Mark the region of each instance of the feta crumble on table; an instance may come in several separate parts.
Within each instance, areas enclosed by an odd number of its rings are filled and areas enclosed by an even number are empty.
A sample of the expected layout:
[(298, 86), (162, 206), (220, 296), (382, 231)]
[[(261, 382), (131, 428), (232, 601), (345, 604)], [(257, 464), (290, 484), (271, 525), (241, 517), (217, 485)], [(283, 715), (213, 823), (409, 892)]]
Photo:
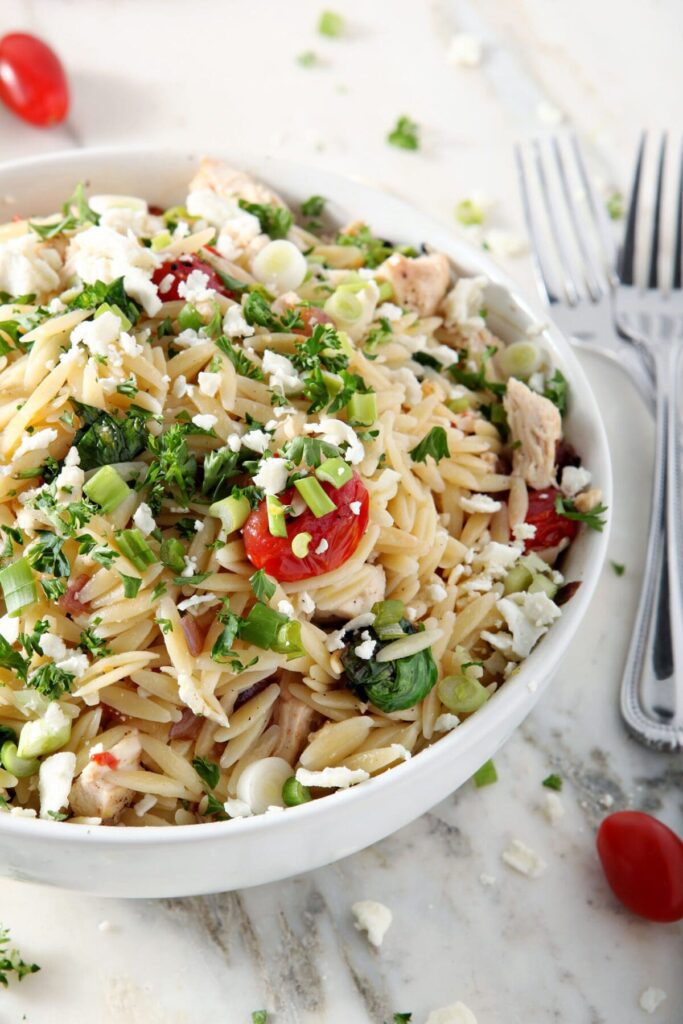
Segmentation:
[(483, 44), (479, 38), (469, 33), (457, 33), (452, 38), (449, 45), (447, 56), (448, 61), (456, 67), (473, 68), (477, 67), (481, 64), (483, 57)]
[(519, 873), (534, 879), (540, 877), (546, 869), (546, 863), (534, 850), (519, 839), (514, 838), (502, 854), (502, 858), (505, 863)]
[(542, 807), (542, 811), (547, 820), (551, 825), (555, 825), (564, 817), (565, 809), (561, 797), (556, 792), (545, 792)]
[(355, 921), (355, 926), (357, 930), (365, 932), (369, 943), (376, 948), (380, 947), (388, 929), (391, 925), (393, 916), (391, 910), (385, 905), (375, 900), (362, 900), (354, 903), (351, 908)]
[(645, 1012), (649, 1014), (654, 1014), (663, 1001), (667, 998), (666, 992), (660, 988), (652, 987), (647, 987), (641, 994), (639, 1001), (640, 1008)]
[(477, 1024), (477, 1019), (471, 1010), (462, 1002), (458, 1001), (452, 1005), (432, 1011), (427, 1018), (426, 1024)]

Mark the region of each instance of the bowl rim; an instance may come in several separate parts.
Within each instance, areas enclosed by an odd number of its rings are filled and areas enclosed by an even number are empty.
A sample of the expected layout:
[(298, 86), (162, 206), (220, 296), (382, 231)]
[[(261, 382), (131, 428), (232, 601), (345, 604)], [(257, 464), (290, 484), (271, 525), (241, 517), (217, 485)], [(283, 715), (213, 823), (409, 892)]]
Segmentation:
[[(115, 825), (79, 825), (0, 813), (0, 833), (34, 839), (41, 837), (60, 842), (106, 846), (198, 843), (267, 830), (275, 832), (307, 818), (334, 816), (342, 803), (347, 808), (377, 799), (385, 790), (410, 775), (428, 775), (435, 763), (470, 749), (483, 735), (496, 730), (521, 705), (528, 704), (527, 714), (551, 679), (576, 632), (592, 598), (606, 558), (611, 522), (610, 516), (602, 533), (590, 532), (581, 568), (582, 584), (559, 619), (521, 666), (477, 713), (409, 759), (360, 785), (334, 791), (309, 803), (282, 809), (286, 814), (269, 812), (244, 818), (167, 827), (128, 828)], [(437, 249), (444, 249), (451, 263), (461, 264), (468, 274), (481, 274), (508, 293), (516, 309), (534, 325), (556, 356), (569, 366), (579, 388), (581, 411), (589, 420), (595, 446), (593, 455), (601, 464), (600, 486), (608, 507), (612, 504), (612, 468), (606, 432), (596, 399), (586, 375), (567, 339), (547, 315), (540, 317), (525, 294), (498, 264), (459, 235), (449, 226), (398, 194), (358, 178), (294, 160), (241, 150), (237, 145), (226, 151), (216, 146), (127, 145), (123, 144), (68, 149), (0, 162), (0, 179), (15, 173), (26, 173), (54, 166), (146, 157), (191, 165), (204, 153), (248, 169), (254, 166), (277, 189), (277, 167), (302, 177), (325, 179), (334, 202), (334, 186), (355, 189), (393, 206), (396, 215), (417, 216), (424, 225), (427, 238), (438, 237)], [(271, 166), (274, 172), (272, 183), (267, 174)], [(545, 684), (538, 681), (545, 674)]]

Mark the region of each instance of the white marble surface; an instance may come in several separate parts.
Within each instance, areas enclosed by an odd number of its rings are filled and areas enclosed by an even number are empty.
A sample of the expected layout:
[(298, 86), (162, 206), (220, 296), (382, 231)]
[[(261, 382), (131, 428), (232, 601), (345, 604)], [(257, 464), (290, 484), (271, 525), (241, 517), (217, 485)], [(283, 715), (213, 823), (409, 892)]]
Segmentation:
[[(277, 1024), (380, 1024), (396, 1010), (413, 1011), (415, 1024), (422, 1024), (429, 1010), (461, 998), (476, 1013), (479, 1024), (629, 1024), (648, 1018), (637, 1004), (641, 990), (653, 984), (669, 994), (653, 1019), (665, 1024), (683, 1020), (680, 928), (642, 923), (620, 910), (605, 887), (594, 851), (594, 830), (607, 804), (650, 809), (681, 830), (681, 759), (644, 751), (626, 737), (617, 715), (616, 698), (642, 558), (651, 425), (624, 378), (595, 357), (584, 357), (607, 419), (617, 473), (611, 556), (628, 567), (622, 579), (606, 569), (593, 607), (550, 693), (496, 759), (501, 781), (481, 791), (468, 784), (432, 812), (373, 849), (311, 875), (244, 893), (143, 903), (111, 902), (0, 881), (0, 916), (26, 955), (42, 963), (43, 971), (0, 995), (0, 1022), (92, 1024), (248, 1024), (251, 1009), (270, 1008)], [(681, 0), (457, 0), (429, 3), (412, 0), (334, 0), (349, 25), (345, 39), (328, 42), (314, 33), (321, 2), (161, 0), (2, 0), (0, 31), (22, 28), (40, 33), (58, 47), (70, 70), (75, 91), (70, 126), (41, 134), (0, 112), (0, 159), (10, 159), (76, 145), (153, 141), (262, 149), (369, 179), (402, 193), (448, 223), (455, 202), (478, 188), (500, 199), (495, 226), (518, 229), (520, 217), (511, 158), (512, 141), (548, 130), (536, 113), (542, 99), (560, 108), (591, 147), (593, 165), (606, 183), (625, 184), (638, 128), (681, 125)], [(349, 904), (360, 897), (382, 900), (393, 909), (394, 922), (379, 954), (353, 929)], [(547, 872), (535, 882), (512, 873), (500, 855), (512, 835), (524, 839), (548, 861)], [(454, 69), (445, 61), (448, 42), (455, 29), (476, 32), (486, 44), (485, 61), (477, 70)], [(399, 113), (407, 113), (424, 128), (419, 154), (390, 149), (383, 139)], [(564, 775), (564, 818), (553, 828), (539, 811), (549, 770)], [(524, 258), (510, 262), (509, 271), (532, 291), (530, 263)], [(294, 60), (308, 48), (320, 55), (321, 67), (304, 71)], [(495, 885), (482, 885), (481, 873), (495, 876)]]

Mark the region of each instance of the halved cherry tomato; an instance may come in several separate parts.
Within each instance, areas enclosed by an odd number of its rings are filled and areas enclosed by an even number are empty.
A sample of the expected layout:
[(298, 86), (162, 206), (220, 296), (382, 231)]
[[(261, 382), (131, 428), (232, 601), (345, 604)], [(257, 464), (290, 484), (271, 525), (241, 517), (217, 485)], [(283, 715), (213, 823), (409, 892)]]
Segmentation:
[(649, 920), (660, 922), (673, 922), (683, 918), (683, 843), (674, 832), (661, 822), (646, 813), (631, 811), (616, 812), (604, 819), (597, 834), (597, 850), (609, 885), (621, 903), (636, 914)]
[(556, 488), (548, 488), (543, 490), (529, 490), (528, 494), (529, 504), (525, 521), (530, 524), (536, 526), (536, 533), (534, 537), (526, 540), (525, 544), (526, 550), (537, 550), (554, 547), (565, 539), (572, 541), (576, 536), (580, 525), (577, 521), (568, 519), (557, 512), (555, 508), (556, 497), (561, 493)]
[[(308, 508), (298, 517), (287, 517), (287, 538), (272, 536), (269, 531), (265, 499), (249, 516), (243, 530), (244, 543), (248, 558), (257, 569), (264, 569), (267, 574), (282, 582), (311, 578), (336, 569), (352, 555), (366, 529), (369, 515), (369, 494), (357, 473), (353, 475), (339, 490), (324, 482), (322, 487), (337, 506), (336, 510), (318, 518)], [(292, 552), (292, 540), (301, 533), (309, 533), (312, 537), (306, 557), (300, 559)], [(292, 488), (278, 496), (283, 505), (290, 504), (297, 492)], [(360, 505), (359, 514), (355, 515), (350, 506), (357, 501)]]
[(311, 336), (315, 327), (321, 324), (334, 324), (333, 319), (323, 310), (313, 306), (296, 308), (303, 323), (302, 327), (293, 330), (293, 333), (307, 336)]
[(0, 39), (0, 99), (16, 114), (25, 121), (41, 127), (59, 124), (66, 117), (69, 107), (69, 86), (64, 69), (55, 52), (46, 44), (34, 36), (24, 33), (11, 33)]
[(182, 298), (178, 293), (178, 288), (181, 282), (186, 280), (193, 271), (200, 271), (208, 277), (208, 287), (225, 296), (235, 299), (235, 294), (226, 287), (212, 266), (193, 255), (174, 260), (167, 261), (155, 270), (152, 276), (152, 281), (158, 286), (167, 276), (171, 276), (173, 280), (165, 291), (159, 293), (162, 301), (173, 301)]

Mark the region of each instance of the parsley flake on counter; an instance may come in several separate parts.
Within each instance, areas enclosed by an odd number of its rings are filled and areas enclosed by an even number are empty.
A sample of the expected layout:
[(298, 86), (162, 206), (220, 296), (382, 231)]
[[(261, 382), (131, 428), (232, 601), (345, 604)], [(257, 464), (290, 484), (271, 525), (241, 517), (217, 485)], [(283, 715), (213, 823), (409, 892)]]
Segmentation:
[(419, 126), (405, 115), (399, 117), (395, 126), (387, 136), (387, 142), (396, 147), (414, 151), (419, 149)]
[(309, 50), (303, 52), (297, 56), (296, 60), (299, 65), (304, 68), (310, 68), (316, 65), (318, 58), (314, 51)]
[(619, 577), (623, 576), (626, 569), (625, 565), (612, 560), (610, 564), (615, 574)]
[(9, 948), (10, 938), (9, 930), (4, 927), (0, 926), (0, 984), (7, 988), (9, 983), (9, 975), (14, 974), (20, 982), (26, 975), (38, 972), (41, 968), (36, 964), (29, 964), (24, 961), (17, 950)]
[(542, 785), (547, 788), (557, 791), (561, 791), (563, 784), (563, 779), (557, 774), (550, 774), (543, 780)]
[(473, 778), (477, 789), (494, 783), (498, 781), (498, 775), (493, 760), (488, 760), (474, 773)]

